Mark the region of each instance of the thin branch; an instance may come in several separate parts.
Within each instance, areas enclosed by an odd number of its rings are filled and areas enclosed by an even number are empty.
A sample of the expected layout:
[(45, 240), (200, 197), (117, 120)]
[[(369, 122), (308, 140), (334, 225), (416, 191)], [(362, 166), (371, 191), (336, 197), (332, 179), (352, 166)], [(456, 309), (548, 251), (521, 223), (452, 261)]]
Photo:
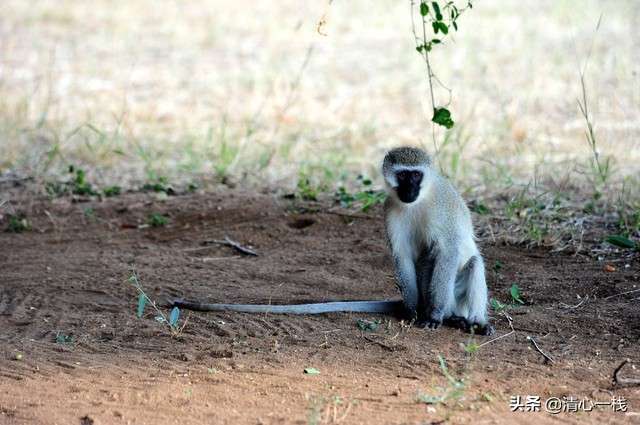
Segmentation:
[(239, 252), (246, 255), (254, 256), (258, 256), (258, 253), (251, 249), (243, 246), (237, 242), (231, 239), (226, 235), (224, 240), (208, 240), (203, 242), (206, 244), (216, 244), (229, 246), (235, 249)]
[(578, 308), (585, 302), (589, 299), (589, 295), (587, 295), (577, 304), (572, 306), (565, 303), (560, 302), (559, 305), (564, 308), (569, 309), (576, 309)]
[(530, 336), (527, 336), (527, 339), (532, 342), (532, 343), (534, 347), (546, 360), (547, 361), (554, 363), (554, 360), (540, 348), (534, 338)]
[(640, 379), (630, 378), (624, 378), (619, 376), (619, 374), (622, 369), (630, 360), (626, 359), (613, 371), (613, 382), (615, 386), (620, 388), (623, 387), (640, 386)]
[(634, 289), (636, 290), (632, 290), (616, 294), (603, 298), (605, 300), (619, 296), (628, 294), (638, 292), (640, 291), (640, 289)]
[[(426, 27), (426, 20), (424, 16), (421, 16), (422, 28), (422, 42), (425, 62), (427, 69), (427, 78), (429, 86), (429, 91), (432, 108), (432, 112), (436, 110), (435, 102), (435, 98), (432, 79), (434, 75), (430, 64), (427, 46)], [(411, 8), (412, 29), (416, 42), (416, 46), (420, 46), (420, 39), (416, 32), (414, 16), (414, 1), (411, 0), (410, 4)], [(431, 122), (432, 135), (432, 139), (436, 156), (438, 156), (439, 148), (436, 140), (435, 129), (435, 123)]]
[(489, 344), (515, 333), (515, 330), (513, 324), (513, 320), (507, 313), (503, 312), (504, 317), (508, 320), (509, 325), (511, 329), (511, 331), (506, 334), (497, 337), (478, 345), (478, 349), (485, 345)]
[(320, 35), (325, 36), (329, 35), (324, 31), (324, 29), (327, 23), (327, 17), (329, 10), (329, 8), (333, 2), (333, 0), (328, 0), (325, 7), (325, 10), (318, 22), (317, 21), (316, 32)]

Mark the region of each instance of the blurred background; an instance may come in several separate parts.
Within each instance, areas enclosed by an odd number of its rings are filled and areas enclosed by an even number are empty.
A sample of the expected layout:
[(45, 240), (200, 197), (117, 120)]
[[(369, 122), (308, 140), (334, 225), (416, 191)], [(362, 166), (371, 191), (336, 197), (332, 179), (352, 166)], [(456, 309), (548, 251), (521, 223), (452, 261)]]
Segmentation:
[[(425, 64), (414, 48), (409, 1), (264, 2), (203, 0), (165, 1), (3, 0), (0, 4), (0, 169), (49, 180), (64, 176), (70, 163), (87, 170), (88, 178), (98, 184), (131, 187), (163, 176), (175, 185), (207, 181), (263, 187), (295, 188), (301, 178), (330, 190), (362, 173), (379, 184), (378, 167), (385, 148), (401, 144), (419, 144), (433, 151), (431, 112)], [(581, 91), (580, 72), (588, 58), (584, 82), (600, 158), (611, 163), (606, 188), (636, 185), (640, 155), (640, 3), (636, 1), (516, 1), (480, 0), (459, 19), (459, 31), (431, 53), (432, 66), (439, 79), (452, 90), (450, 108), (457, 126), (448, 131), (436, 128), (441, 169), (468, 191), (495, 190), (526, 184), (570, 185), (573, 191), (593, 184), (592, 151), (585, 137), (587, 124), (578, 107)], [(444, 104), (449, 94), (440, 87), (435, 96)], [(319, 34), (317, 24), (324, 14), (327, 21)]]

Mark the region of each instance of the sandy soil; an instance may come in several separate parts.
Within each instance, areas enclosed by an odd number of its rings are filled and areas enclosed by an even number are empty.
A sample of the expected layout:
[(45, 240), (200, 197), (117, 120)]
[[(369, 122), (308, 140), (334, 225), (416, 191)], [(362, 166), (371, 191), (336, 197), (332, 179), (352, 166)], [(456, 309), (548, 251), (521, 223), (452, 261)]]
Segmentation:
[[(375, 209), (368, 218), (340, 216), (327, 204), (302, 204), (269, 194), (221, 191), (216, 193), (175, 196), (161, 201), (151, 194), (129, 194), (104, 200), (38, 199), (18, 193), (10, 195), (11, 207), (27, 213), (33, 230), (22, 233), (0, 233), (0, 424), (270, 424), (343, 423), (347, 424), (500, 423), (640, 423), (640, 391), (636, 388), (613, 387), (612, 372), (625, 357), (639, 364), (640, 313), (637, 293), (608, 297), (638, 288), (640, 265), (637, 257), (616, 263), (482, 241), (492, 296), (508, 303), (510, 285), (518, 283), (527, 304), (509, 309), (516, 331), (469, 354), (463, 348), (491, 340), (448, 328), (431, 331), (404, 326), (397, 318), (356, 314), (333, 314), (304, 317), (242, 314), (182, 313), (189, 319), (181, 335), (174, 338), (148, 308), (142, 318), (136, 318), (137, 293), (127, 280), (134, 267), (146, 292), (163, 306), (170, 298), (182, 296), (212, 301), (285, 303), (324, 300), (397, 297), (382, 229), (381, 211)], [(542, 398), (570, 396), (605, 402), (618, 395), (629, 401), (627, 413), (601, 407), (590, 413), (510, 412), (509, 398), (515, 395), (538, 395)], [(431, 405), (417, 402), (419, 395), (442, 395), (448, 381), (438, 364), (438, 355), (446, 359), (450, 374), (466, 383), (459, 398)], [(259, 257), (242, 256), (229, 247), (202, 243), (227, 236), (258, 251)], [(170, 221), (165, 227), (138, 228), (153, 211), (167, 215)], [(378, 329), (370, 332), (358, 329), (357, 319), (382, 320)], [(509, 333), (509, 324), (503, 315), (493, 314), (498, 336)], [(550, 364), (526, 337), (534, 337), (541, 349), (555, 360)], [(639, 377), (631, 364), (622, 372)], [(303, 374), (310, 366), (321, 371), (316, 375)], [(616, 271), (605, 271), (605, 263), (615, 265)]]

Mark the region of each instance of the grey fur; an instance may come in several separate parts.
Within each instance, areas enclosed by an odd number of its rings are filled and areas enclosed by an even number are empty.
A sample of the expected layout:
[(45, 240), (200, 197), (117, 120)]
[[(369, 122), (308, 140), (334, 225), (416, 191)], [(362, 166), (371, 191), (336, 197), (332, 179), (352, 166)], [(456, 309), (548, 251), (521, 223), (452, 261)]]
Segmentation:
[(347, 301), (301, 304), (278, 305), (262, 304), (229, 304), (203, 303), (195, 301), (190, 301), (182, 299), (177, 299), (172, 302), (172, 306), (198, 311), (224, 311), (254, 313), (295, 314), (319, 314), (335, 312), (395, 313), (399, 311), (402, 307), (402, 300), (367, 301)]
[[(487, 319), (487, 291), (482, 258), (474, 239), (470, 213), (463, 200), (447, 179), (439, 175), (431, 166), (431, 161), (427, 153), (418, 148), (402, 147), (389, 151), (384, 159), (382, 169), (389, 194), (385, 207), (385, 218), (388, 238), (394, 259), (397, 281), (405, 302), (405, 309), (409, 315), (421, 323), (433, 328), (450, 319), (463, 318), (468, 328), (473, 327), (481, 333), (489, 334), (494, 331)], [(424, 173), (419, 185), (418, 199), (403, 202), (397, 197), (398, 173), (406, 170), (418, 170)]]

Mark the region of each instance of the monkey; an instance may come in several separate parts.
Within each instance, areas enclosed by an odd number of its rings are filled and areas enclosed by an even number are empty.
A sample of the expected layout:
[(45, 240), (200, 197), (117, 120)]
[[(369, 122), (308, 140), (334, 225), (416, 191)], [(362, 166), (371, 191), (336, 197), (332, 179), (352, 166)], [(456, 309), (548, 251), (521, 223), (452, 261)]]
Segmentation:
[(403, 299), (405, 313), (415, 319), (418, 326), (436, 329), (444, 322), (483, 335), (491, 335), (494, 331), (487, 318), (488, 297), (483, 258), (476, 244), (470, 212), (463, 199), (448, 180), (434, 169), (430, 156), (422, 149), (411, 147), (400, 147), (389, 150), (384, 158), (382, 170), (388, 195), (384, 208), (387, 236), (394, 262), (397, 284)]
[(283, 305), (206, 303), (182, 299), (173, 299), (172, 306), (199, 311), (224, 311), (254, 313), (297, 314), (320, 314), (334, 312), (350, 312), (396, 314), (403, 315), (423, 327), (436, 328), (443, 323), (488, 336), (494, 332), (487, 320), (487, 290), (485, 281), (483, 260), (475, 243), (469, 211), (462, 199), (448, 181), (433, 170), (429, 156), (420, 149), (403, 147), (390, 150), (384, 158), (382, 170), (388, 193), (385, 209), (387, 237), (395, 264), (397, 285), (402, 295), (401, 300), (359, 301), (341, 301)]

